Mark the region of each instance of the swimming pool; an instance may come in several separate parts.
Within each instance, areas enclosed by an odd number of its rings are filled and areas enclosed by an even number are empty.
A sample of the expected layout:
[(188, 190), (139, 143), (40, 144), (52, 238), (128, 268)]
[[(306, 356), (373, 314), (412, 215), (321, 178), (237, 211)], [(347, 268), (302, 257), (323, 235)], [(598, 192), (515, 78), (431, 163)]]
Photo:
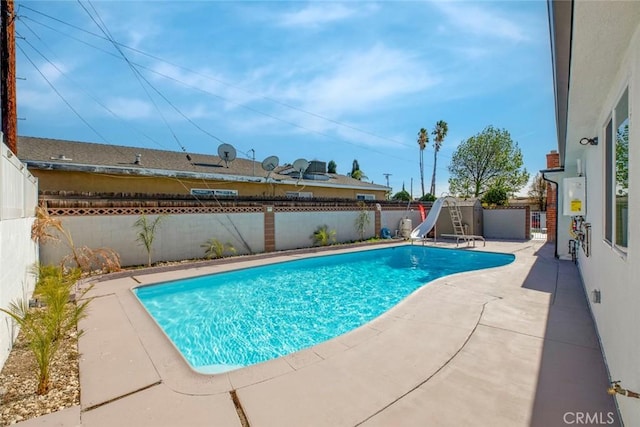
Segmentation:
[(134, 293), (188, 362), (195, 370), (205, 373), (218, 373), (246, 366), (282, 356), (336, 337), (368, 322), (388, 310), (421, 286), (440, 277), (455, 273), (505, 265), (513, 261), (514, 255), (408, 245), (341, 254), (321, 256), (135, 288)]

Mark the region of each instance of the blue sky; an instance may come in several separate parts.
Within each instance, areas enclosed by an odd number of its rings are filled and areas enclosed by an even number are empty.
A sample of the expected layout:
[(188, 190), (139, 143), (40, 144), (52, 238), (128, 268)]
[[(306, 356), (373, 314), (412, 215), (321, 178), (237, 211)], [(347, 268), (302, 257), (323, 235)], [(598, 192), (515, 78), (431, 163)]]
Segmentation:
[[(458, 144), (490, 125), (507, 129), (523, 151), (526, 167), (532, 175), (545, 167), (545, 154), (556, 147), (549, 35), (546, 1), (401, 2), (199, 1), (79, 1), (17, 1), (18, 71), (18, 105), (19, 135), (23, 135), (212, 154), (222, 141), (234, 145), (240, 156), (260, 160), (276, 154), (282, 164), (301, 158), (337, 162), (339, 173), (348, 173), (355, 158), (370, 181), (385, 185), (385, 172), (395, 193), (413, 180), (413, 196), (421, 196), (416, 136), (421, 126), (431, 130), (438, 119), (447, 121), (450, 130), (437, 159), (437, 195), (448, 190), (447, 166)], [(425, 153), (425, 189), (429, 189), (433, 164), (432, 141)], [(126, 58), (105, 37), (98, 25), (106, 28)]]

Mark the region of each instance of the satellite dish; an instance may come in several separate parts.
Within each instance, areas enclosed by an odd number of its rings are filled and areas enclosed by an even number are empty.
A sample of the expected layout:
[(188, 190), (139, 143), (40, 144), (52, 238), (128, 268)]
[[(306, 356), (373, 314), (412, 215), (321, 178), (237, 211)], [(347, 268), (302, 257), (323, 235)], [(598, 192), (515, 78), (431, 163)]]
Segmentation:
[(227, 167), (228, 167), (229, 162), (231, 162), (236, 159), (236, 154), (237, 156), (236, 150), (232, 145), (228, 144), (224, 143), (226, 144), (221, 144), (218, 148), (218, 154), (221, 159), (225, 161), (226, 168)]
[(262, 163), (262, 167), (264, 170), (269, 172), (272, 171), (277, 167), (279, 162), (279, 158), (276, 156), (270, 156), (265, 159), (264, 159)]
[(302, 159), (297, 159), (293, 164), (292, 166), (295, 171), (299, 172), (299, 178), (302, 178), (304, 171), (309, 167), (309, 163), (306, 159), (300, 158)]

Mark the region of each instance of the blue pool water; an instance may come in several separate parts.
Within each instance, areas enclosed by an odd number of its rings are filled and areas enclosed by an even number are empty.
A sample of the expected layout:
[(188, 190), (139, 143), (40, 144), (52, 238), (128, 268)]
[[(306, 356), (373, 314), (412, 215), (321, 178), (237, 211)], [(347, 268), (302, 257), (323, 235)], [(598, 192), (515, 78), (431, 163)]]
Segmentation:
[(401, 246), (344, 254), (316, 257), (136, 288), (134, 293), (194, 369), (209, 373), (221, 372), (279, 357), (322, 342), (361, 326), (388, 310), (418, 288), (437, 278), (454, 273), (505, 265), (513, 261), (514, 255), (437, 248), (421, 246)]

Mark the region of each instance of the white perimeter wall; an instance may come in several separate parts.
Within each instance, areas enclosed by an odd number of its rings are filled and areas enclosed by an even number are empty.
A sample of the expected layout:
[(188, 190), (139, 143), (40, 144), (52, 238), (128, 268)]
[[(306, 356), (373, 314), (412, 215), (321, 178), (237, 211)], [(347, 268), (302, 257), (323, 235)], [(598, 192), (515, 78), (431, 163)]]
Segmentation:
[[(249, 253), (239, 236), (250, 246), (252, 253), (264, 252), (264, 213), (253, 213), (207, 214), (181, 214), (169, 215), (158, 228), (153, 246), (153, 262), (179, 260), (204, 257), (204, 249), (199, 246), (208, 239), (214, 237), (223, 242), (230, 242), (236, 249), (238, 254)], [(76, 247), (86, 246), (93, 249), (104, 247), (110, 248), (120, 254), (122, 266), (147, 264), (146, 250), (136, 242), (136, 229), (132, 226), (139, 217), (135, 215), (96, 215), (94, 216), (58, 216), (65, 228), (71, 233)], [(319, 211), (275, 212), (275, 232), (276, 250), (282, 250), (309, 247), (313, 245), (312, 234), (319, 226), (327, 225), (330, 230), (336, 230), (336, 242), (352, 242), (360, 239), (356, 227), (356, 220), (361, 211)], [(401, 219), (405, 217), (411, 218), (414, 226), (420, 222), (419, 211), (383, 211), (381, 217), (382, 227), (387, 227), (394, 233)], [(57, 264), (70, 252), (64, 244), (52, 244), (48, 243), (40, 247), (41, 263), (46, 264)], [(380, 230), (375, 230), (375, 211), (368, 211), (370, 222), (365, 232), (364, 239), (373, 237)], [(155, 219), (157, 215), (148, 215), (149, 222)]]
[[(585, 148), (581, 153), (587, 184), (587, 211), (586, 220), (592, 224), (591, 257), (586, 257), (583, 251), (579, 250), (578, 261), (587, 296), (595, 319), (612, 380), (620, 380), (622, 387), (640, 393), (640, 334), (637, 329), (640, 324), (640, 220), (640, 132), (640, 27), (638, 27), (616, 76), (601, 76), (611, 81), (610, 91), (606, 99), (592, 99), (601, 104), (602, 109), (598, 122), (593, 123), (592, 135), (598, 135), (601, 142), (598, 146)], [(629, 233), (628, 251), (626, 255), (616, 251), (604, 240), (604, 209), (603, 205), (605, 177), (603, 173), (604, 157), (604, 137), (602, 128), (606, 123), (623, 90), (628, 84), (629, 90), (630, 111), (629, 158)], [(618, 395), (616, 397), (625, 425), (630, 426), (640, 426), (640, 400)], [(558, 231), (558, 251), (560, 255), (567, 255), (569, 217), (562, 217), (560, 209)], [(590, 299), (593, 289), (601, 290), (601, 304), (594, 304)], [(565, 162), (575, 173), (575, 158), (567, 158)], [(559, 193), (558, 206), (562, 207), (562, 197)]]
[(400, 230), (400, 223), (401, 219), (406, 218), (411, 219), (413, 229), (421, 223), (421, 219), (419, 210), (415, 209), (408, 210), (398, 210), (382, 211), (381, 220), (381, 228), (384, 227), (388, 228), (393, 236), (395, 236), (395, 232)]
[(494, 239), (530, 239), (526, 234), (526, 209), (483, 209), (483, 234), (485, 238)]
[[(0, 199), (0, 307), (7, 308), (10, 302), (20, 298), (29, 298), (33, 290), (36, 278), (31, 274), (32, 268), (38, 259), (38, 251), (37, 246), (31, 239), (31, 226), (34, 220), (35, 210), (37, 202), (37, 181), (8, 149), (3, 142), (0, 146), (1, 153), (0, 164), (0, 180), (1, 184)], [(0, 368), (4, 365), (18, 331), (9, 317), (0, 312)]]
[[(356, 220), (361, 211), (349, 211), (319, 212), (310, 211), (306, 212), (275, 212), (275, 234), (276, 250), (284, 250), (313, 246), (313, 233), (320, 226), (327, 225), (330, 230), (336, 230), (336, 242), (350, 242), (360, 239), (356, 226)], [(370, 221), (364, 235), (364, 240), (375, 236), (375, 215), (374, 211), (367, 211)]]
[[(253, 253), (264, 252), (264, 213), (230, 213), (228, 214), (184, 214), (168, 215), (158, 227), (153, 244), (152, 261), (171, 261), (204, 257), (204, 248), (200, 247), (210, 238), (215, 238), (222, 242), (229, 242), (235, 247), (238, 254), (249, 253), (242, 240), (246, 242)], [(104, 247), (113, 248), (120, 256), (122, 266), (147, 264), (147, 253), (145, 248), (136, 241), (137, 231), (133, 226), (139, 215), (106, 215), (98, 216), (58, 217), (66, 230), (70, 232), (76, 247), (86, 246), (93, 249)], [(46, 264), (56, 264), (70, 252), (63, 244), (41, 244), (41, 263)], [(148, 215), (148, 221), (153, 221), (158, 215)]]

